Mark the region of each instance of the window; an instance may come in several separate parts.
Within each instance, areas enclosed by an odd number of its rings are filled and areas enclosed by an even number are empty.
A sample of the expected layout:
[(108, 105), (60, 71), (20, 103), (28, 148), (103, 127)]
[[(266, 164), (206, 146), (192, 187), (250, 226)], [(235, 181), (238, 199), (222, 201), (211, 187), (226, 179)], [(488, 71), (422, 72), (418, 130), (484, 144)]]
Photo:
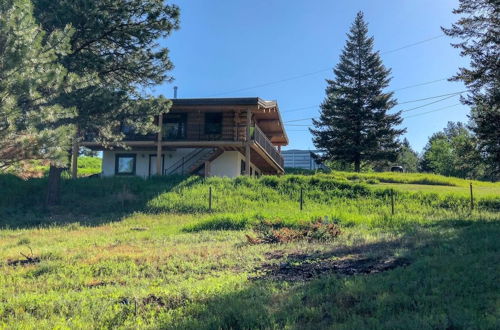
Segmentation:
[(186, 138), (186, 134), (187, 118), (186, 114), (168, 114), (163, 120), (163, 137), (167, 140), (171, 140), (182, 139)]
[(205, 113), (205, 134), (210, 135), (218, 135), (222, 133), (222, 120), (223, 116), (221, 112), (217, 113)]
[(117, 154), (115, 157), (115, 175), (134, 175), (136, 170), (136, 155), (134, 154)]

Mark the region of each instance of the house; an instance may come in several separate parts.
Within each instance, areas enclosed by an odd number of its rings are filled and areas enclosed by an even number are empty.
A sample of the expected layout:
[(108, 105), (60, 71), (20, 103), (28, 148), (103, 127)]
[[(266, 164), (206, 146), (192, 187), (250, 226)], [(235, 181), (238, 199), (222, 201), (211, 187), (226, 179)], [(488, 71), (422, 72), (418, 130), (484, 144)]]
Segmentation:
[(256, 176), (264, 174), (284, 174), (284, 163), (280, 147), (288, 145), (288, 140), (276, 101), (266, 101), (259, 98), (197, 98), (195, 99), (174, 99), (170, 111), (155, 118), (155, 122), (161, 127), (159, 134), (141, 135), (135, 134), (125, 127), (121, 127), (126, 136), (123, 143), (127, 148), (120, 148), (116, 145), (104, 148), (95, 142), (87, 141), (80, 145), (96, 150), (103, 150), (102, 176), (127, 176), (134, 175), (145, 177), (156, 175), (185, 174), (197, 174), (208, 176), (235, 177), (241, 175)]
[(284, 168), (297, 168), (310, 170), (327, 169), (327, 167), (319, 161), (318, 161), (317, 157), (318, 151), (302, 150), (293, 149), (291, 150), (282, 151), (282, 155), (284, 159)]

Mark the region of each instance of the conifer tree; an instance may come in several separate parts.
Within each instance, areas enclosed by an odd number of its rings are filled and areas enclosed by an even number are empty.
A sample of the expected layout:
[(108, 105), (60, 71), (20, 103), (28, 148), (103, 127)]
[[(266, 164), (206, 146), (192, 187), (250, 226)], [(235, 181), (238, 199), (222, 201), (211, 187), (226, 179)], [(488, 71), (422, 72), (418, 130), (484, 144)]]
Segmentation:
[(56, 61), (58, 56), (64, 56), (70, 53), (69, 41), (74, 31), (70, 26), (64, 26), (47, 34), (39, 27), (33, 15), (33, 7), (30, 0), (6, 0), (0, 3), (0, 168), (6, 168), (24, 160), (49, 160), (55, 163), (64, 162), (66, 155), (65, 151), (66, 137), (72, 133), (72, 127), (66, 123), (74, 116), (74, 109), (62, 106), (57, 100), (61, 93), (69, 92), (85, 86), (84, 81), (77, 75), (68, 71)]
[(458, 8), (452, 12), (460, 16), (459, 20), (449, 28), (443, 28), (444, 33), (449, 36), (462, 39), (462, 41), (452, 45), (461, 50), (461, 55), (470, 58), (470, 66), (461, 68), (451, 80), (460, 80), (466, 85), (469, 91), (467, 97), (462, 97), (462, 102), (472, 107), (470, 118), (471, 122), (470, 127), (478, 139), (481, 152), (485, 154), (492, 175), (500, 177), (500, 36), (500, 2), (496, 0), (460, 0)]
[(373, 37), (369, 37), (367, 25), (364, 20), (363, 13), (359, 11), (348, 35), (348, 39), (340, 57), (340, 61), (333, 70), (335, 78), (327, 81), (326, 97), (321, 106), (321, 114), (319, 120), (312, 120), (316, 129), (310, 129), (314, 137), (313, 142), (317, 148), (324, 151), (324, 159), (353, 164), (356, 171), (360, 171), (362, 164), (384, 160), (392, 161), (396, 160), (399, 144), (396, 138), (406, 130), (395, 127), (403, 122), (399, 112), (388, 114), (387, 112), (396, 105), (396, 101), (393, 97), (393, 93), (383, 91), (390, 83), (390, 70), (385, 68), (378, 53), (373, 51)]
[[(124, 137), (119, 128), (125, 124), (140, 134), (155, 132), (157, 128), (153, 123), (154, 115), (167, 112), (171, 104), (169, 100), (153, 97), (148, 92), (150, 87), (172, 80), (169, 72), (173, 67), (166, 44), (159, 44), (159, 39), (166, 37), (179, 26), (179, 8), (162, 0), (57, 0), (34, 0), (36, 17), (45, 31), (51, 32), (69, 24), (76, 30), (70, 39), (71, 53), (66, 56), (59, 57), (59, 61), (69, 72), (77, 74), (92, 73), (98, 77), (98, 81), (88, 88), (65, 94), (58, 100), (61, 104), (75, 109), (75, 116), (68, 122), (75, 127), (76, 135), (68, 136), (70, 143), (86, 138), (106, 146), (118, 144)], [(60, 198), (57, 193), (62, 169), (52, 165), (49, 174), (48, 204), (56, 204)]]

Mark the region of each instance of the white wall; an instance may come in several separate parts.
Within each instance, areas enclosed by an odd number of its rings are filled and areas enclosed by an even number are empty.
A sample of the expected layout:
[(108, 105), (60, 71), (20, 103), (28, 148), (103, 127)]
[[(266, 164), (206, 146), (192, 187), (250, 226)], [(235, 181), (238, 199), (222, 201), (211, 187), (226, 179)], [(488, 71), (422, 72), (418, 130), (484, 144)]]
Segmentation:
[[(211, 163), (210, 175), (213, 176), (226, 177), (233, 178), (241, 175), (241, 160), (245, 161), (245, 157), (241, 153), (237, 151), (226, 151), (214, 160)], [(261, 171), (251, 162), (252, 174), (253, 176), (261, 174)]]
[[(131, 150), (127, 151), (103, 151), (102, 162), (102, 176), (115, 176), (115, 154), (136, 154), (136, 175), (146, 178), (149, 177), (149, 163), (150, 155), (156, 156), (156, 151), (135, 151)], [(211, 167), (210, 174), (213, 176), (228, 177), (233, 178), (239, 176), (241, 172), (241, 160), (245, 161), (245, 157), (238, 151), (226, 151), (210, 163)], [(164, 169), (167, 169), (195, 149), (190, 148), (180, 148), (174, 151), (164, 151)], [(252, 162), (251, 164), (253, 175), (262, 173)], [(152, 173), (154, 176), (156, 173)]]

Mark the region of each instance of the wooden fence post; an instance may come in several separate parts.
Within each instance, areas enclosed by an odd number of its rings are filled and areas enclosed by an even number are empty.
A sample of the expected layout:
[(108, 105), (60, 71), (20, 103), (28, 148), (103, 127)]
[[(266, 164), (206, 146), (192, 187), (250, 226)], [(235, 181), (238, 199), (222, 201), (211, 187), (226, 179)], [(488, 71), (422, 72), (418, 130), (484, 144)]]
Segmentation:
[(209, 190), (209, 211), (212, 211), (212, 188), (210, 185)]
[(470, 211), (472, 212), (474, 208), (473, 190), (472, 183), (472, 181), (470, 184)]
[(300, 191), (300, 209), (302, 212), (303, 208), (303, 188), (301, 188)]
[(394, 197), (394, 191), (393, 189), (389, 190), (391, 191), (391, 212), (393, 216), (395, 212)]

